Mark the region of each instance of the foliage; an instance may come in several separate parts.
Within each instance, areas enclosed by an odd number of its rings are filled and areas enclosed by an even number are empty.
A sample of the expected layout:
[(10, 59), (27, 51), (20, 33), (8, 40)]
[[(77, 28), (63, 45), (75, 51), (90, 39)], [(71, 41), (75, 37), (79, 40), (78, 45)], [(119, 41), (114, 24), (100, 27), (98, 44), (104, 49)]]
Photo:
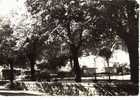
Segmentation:
[[(87, 3), (89, 2), (85, 0), (75, 1), (71, 0), (67, 1), (65, 0), (58, 2), (60, 1), (53, 1), (53, 2), (49, 0), (47, 1), (39, 1), (31, 0), (27, 0), (27, 7), (29, 11), (34, 16), (36, 16), (42, 19), (40, 22), (43, 28), (47, 28), (46, 29), (47, 32), (48, 30), (53, 39), (54, 38), (58, 37), (62, 40), (69, 44), (75, 44), (76, 46), (81, 45), (82, 40), (83, 41), (87, 41), (88, 42), (92, 40), (92, 41), (96, 41), (101, 39), (100, 34), (102, 34), (102, 37), (107, 34), (108, 31), (105, 20), (100, 17), (102, 16), (101, 13), (102, 13), (99, 8), (102, 4), (98, 0), (94, 2), (90, 1), (91, 4)], [(107, 32), (104, 35), (103, 33)], [(88, 34), (91, 33), (91, 35)], [(97, 43), (92, 44), (93, 45)]]
[(12, 36), (12, 32), (13, 32), (11, 27), (9, 27), (11, 26), (7, 24), (2, 26), (1, 34), (3, 35), (2, 38), (0, 45), (0, 57), (4, 59), (1, 59), (1, 62), (4, 62), (1, 64), (8, 64), (13, 62), (10, 60), (14, 60), (16, 55), (15, 56), (16, 52), (15, 54), (16, 50), (16, 47), (15, 49), (16, 43), (17, 42), (15, 42), (13, 37)]
[(111, 57), (112, 53), (112, 51), (108, 48), (103, 48), (102, 50), (101, 48), (99, 55), (105, 58), (105, 59), (109, 59)]
[[(102, 47), (109, 48), (109, 49), (102, 49), (99, 55), (103, 56), (107, 59), (110, 59), (111, 53), (109, 50), (112, 46), (116, 40), (117, 35), (124, 40), (127, 46), (128, 46), (128, 50), (130, 54), (130, 60), (131, 72), (132, 76), (138, 75), (138, 61), (136, 62), (134, 58), (138, 59), (138, 26), (138, 4), (134, 1), (125, 0), (119, 1), (121, 0), (114, 1), (110, 0), (106, 1), (98, 0), (42, 0), (27, 0), (26, 2), (27, 8), (31, 16), (26, 16), (26, 14), (20, 22), (24, 22), (17, 25), (16, 28), (11, 27), (9, 24), (0, 26), (0, 48), (1, 52), (0, 53), (0, 64), (6, 64), (13, 63), (19, 65), (30, 63), (33, 67), (38, 59), (40, 61), (44, 60), (49, 63), (47, 64), (53, 68), (51, 69), (55, 69), (57, 65), (63, 65), (68, 56), (74, 61), (74, 66), (75, 74), (80, 74), (80, 68), (78, 60), (78, 57), (82, 55), (82, 52), (93, 52), (95, 55)], [(62, 53), (61, 50), (64, 43), (68, 52), (66, 53), (67, 57), (61, 57)], [(26, 22), (26, 18), (32, 19), (32, 22), (28, 23), (23, 23)], [(14, 35), (13, 32), (17, 33), (19, 34)], [(59, 58), (62, 58), (62, 63), (61, 61)]]
[(13, 30), (10, 25), (11, 24), (4, 24), (3, 23), (2, 28), (0, 31), (2, 38), (1, 36), (0, 49), (0, 53), (1, 61), (0, 59), (1, 64), (4, 64), (9, 65), (7, 64), (21, 65), (25, 63), (26, 61), (25, 62), (25, 57), (23, 51), (18, 48), (17, 43), (18, 40), (17, 39), (14, 35), (13, 37)]
[(38, 20), (40, 23), (41, 28), (45, 30), (44, 34), (45, 33), (49, 35), (48, 41), (49, 40), (53, 42), (57, 39), (60, 41), (64, 41), (59, 43), (64, 43), (69, 46), (68, 47), (67, 49), (68, 49), (72, 59), (73, 59), (74, 63), (75, 75), (76, 73), (77, 77), (80, 77), (80, 69), (78, 59), (79, 54), (80, 56), (80, 51), (88, 47), (89, 48), (90, 46), (90, 49), (93, 48), (97, 47), (97, 44), (105, 37), (111, 37), (114, 35), (108, 35), (113, 33), (108, 31), (108, 23), (106, 23), (105, 19), (102, 18), (102, 12), (100, 6), (102, 6), (101, 2), (97, 0), (98, 1), (93, 2), (90, 0), (91, 1), (82, 0), (78, 1), (78, 0), (75, 1), (71, 0), (66, 0), (56, 1), (58, 0), (53, 1), (53, 2), (49, 0), (47, 1), (37, 0), (39, 1), (31, 0), (27, 0), (26, 5), (27, 3), (27, 8), (30, 13), (37, 18), (39, 18), (42, 20)]
[(10, 83), (9, 85), (9, 83), (5, 85), (5, 87), (11, 90), (23, 90), (24, 88), (24, 86), (20, 83), (22, 82), (19, 82), (15, 81), (12, 87)]

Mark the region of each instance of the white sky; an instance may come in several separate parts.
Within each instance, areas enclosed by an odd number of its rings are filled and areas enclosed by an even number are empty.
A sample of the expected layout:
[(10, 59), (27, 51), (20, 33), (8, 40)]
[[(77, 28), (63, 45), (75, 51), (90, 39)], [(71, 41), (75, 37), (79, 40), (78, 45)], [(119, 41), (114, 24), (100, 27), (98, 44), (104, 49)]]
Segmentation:
[[(12, 10), (19, 10), (17, 11), (21, 12), (25, 10), (24, 5), (25, 0), (0, 0), (0, 16), (6, 16), (10, 13), (11, 13)], [(139, 4), (140, 4), (140, 0), (136, 0)]]
[(10, 16), (8, 15), (14, 11), (23, 12), (25, 10), (24, 5), (24, 1), (26, 0), (0, 0), (0, 16)]
[(18, 23), (19, 19), (20, 21), (22, 17), (21, 16), (27, 12), (26, 9), (25, 5), (24, 4), (25, 0), (0, 0), (0, 18), (2, 18), (3, 22), (6, 23), (8, 22), (9, 24), (9, 21), (14, 24)]

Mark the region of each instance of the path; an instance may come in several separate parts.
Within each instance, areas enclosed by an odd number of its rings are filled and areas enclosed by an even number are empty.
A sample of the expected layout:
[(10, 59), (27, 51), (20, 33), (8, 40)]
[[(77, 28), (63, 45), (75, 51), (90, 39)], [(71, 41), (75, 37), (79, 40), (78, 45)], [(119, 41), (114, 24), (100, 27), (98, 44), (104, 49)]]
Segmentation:
[(39, 96), (46, 95), (43, 93), (30, 91), (18, 90), (9, 90), (4, 87), (5, 86), (0, 86), (0, 96)]

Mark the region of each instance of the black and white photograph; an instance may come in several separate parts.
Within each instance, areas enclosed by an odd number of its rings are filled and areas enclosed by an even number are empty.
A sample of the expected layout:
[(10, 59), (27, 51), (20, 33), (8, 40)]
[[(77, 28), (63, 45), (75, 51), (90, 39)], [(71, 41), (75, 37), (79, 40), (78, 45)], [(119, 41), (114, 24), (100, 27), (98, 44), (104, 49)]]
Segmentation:
[(138, 1), (134, 0), (0, 0), (0, 96), (79, 96), (139, 96), (139, 6)]

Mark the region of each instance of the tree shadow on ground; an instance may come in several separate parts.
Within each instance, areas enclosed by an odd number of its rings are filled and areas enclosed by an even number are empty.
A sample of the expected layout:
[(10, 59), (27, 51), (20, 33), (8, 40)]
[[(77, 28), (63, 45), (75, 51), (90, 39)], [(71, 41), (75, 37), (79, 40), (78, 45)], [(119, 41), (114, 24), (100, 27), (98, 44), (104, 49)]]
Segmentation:
[(95, 87), (98, 92), (99, 95), (108, 96), (122, 96), (135, 95), (139, 95), (137, 94), (138, 86), (130, 82), (126, 83), (127, 82), (122, 83), (124, 82), (118, 82), (120, 81), (116, 82), (109, 82), (111, 83), (107, 82), (104, 82), (100, 83), (102, 82), (97, 82), (97, 84), (95, 84)]

